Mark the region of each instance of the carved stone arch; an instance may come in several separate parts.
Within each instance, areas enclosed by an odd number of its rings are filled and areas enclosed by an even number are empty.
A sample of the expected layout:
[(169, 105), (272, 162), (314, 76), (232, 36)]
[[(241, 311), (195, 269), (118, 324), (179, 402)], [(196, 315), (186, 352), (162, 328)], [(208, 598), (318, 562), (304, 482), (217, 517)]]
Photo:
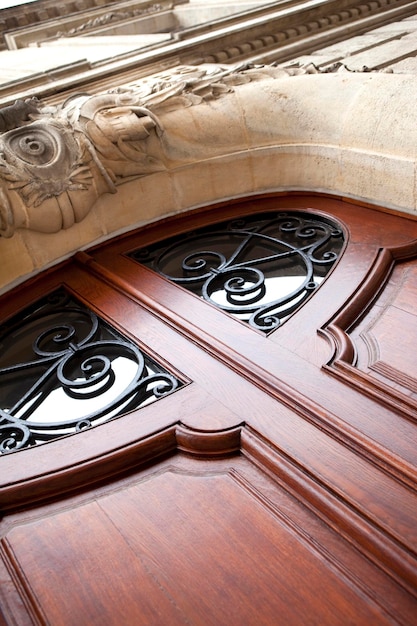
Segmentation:
[[(2, 137), (1, 179), (1, 256), (6, 259), (0, 278), (1, 290), (82, 248), (170, 214), (237, 197), (280, 191), (315, 191), (351, 198), (405, 212), (415, 212), (415, 116), (409, 91), (417, 89), (406, 75), (340, 72), (321, 74), (307, 68), (296, 76), (274, 67), (242, 68), (209, 65), (196, 68), (185, 67), (118, 88), (117, 92), (72, 98), (58, 109), (33, 104), (22, 122), (22, 106), (18, 107), (17, 129), (8, 121)], [(38, 140), (50, 133), (42, 148)], [(15, 155), (22, 147), (27, 153)]]

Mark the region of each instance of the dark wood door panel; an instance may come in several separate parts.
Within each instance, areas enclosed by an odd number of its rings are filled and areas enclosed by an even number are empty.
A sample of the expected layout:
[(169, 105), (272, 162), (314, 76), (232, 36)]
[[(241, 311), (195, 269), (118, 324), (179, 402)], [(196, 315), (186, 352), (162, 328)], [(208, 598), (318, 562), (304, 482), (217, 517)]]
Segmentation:
[(393, 263), (386, 283), (375, 301), (359, 318), (358, 322), (348, 326), (343, 318), (343, 314), (334, 320), (328, 331), (340, 337), (340, 347), (335, 359), (331, 363), (332, 369), (350, 379), (351, 383), (366, 389), (377, 398), (381, 398), (384, 403), (403, 413), (415, 422), (417, 415), (417, 358), (415, 348), (417, 341), (417, 243), (411, 260)]
[[(417, 479), (415, 463), (416, 459), (417, 431), (414, 425), (383, 404), (375, 404), (375, 398), (364, 395), (362, 385), (348, 391), (345, 383), (324, 372), (320, 367), (329, 360), (333, 350), (317, 333), (317, 325), (304, 334), (298, 327), (295, 343), (300, 343), (303, 336), (310, 355), (308, 359), (283, 344), (292, 342), (293, 330), (287, 335), (286, 325), (274, 333), (274, 337), (281, 333), (286, 340), (276, 341), (227, 316), (201, 300), (170, 283), (163, 278), (123, 257), (112, 259), (118, 268), (116, 274), (84, 255), (81, 260), (97, 277), (115, 285), (145, 307), (168, 320), (177, 329), (208, 352), (264, 391), (334, 435), (342, 438), (385, 467), (387, 463), (392, 466), (392, 471), (408, 480)], [(360, 279), (365, 279), (374, 259), (375, 248), (371, 255), (367, 254), (360, 276), (351, 270), (354, 265), (354, 253), (350, 258), (347, 268), (343, 266), (343, 259), (325, 284), (303, 309), (308, 308), (322, 290), (328, 300), (327, 288), (331, 288), (340, 267), (348, 277), (349, 291), (338, 298), (340, 306), (355, 289), (354, 284)], [(311, 350), (312, 342), (324, 342), (319, 351)], [(329, 309), (322, 300), (321, 305), (329, 317)], [(318, 356), (325, 357), (324, 361), (314, 363)], [(332, 298), (330, 309), (335, 311)], [(230, 387), (226, 394), (233, 394)], [(321, 321), (325, 319), (322, 312)]]
[[(266, 365), (260, 370), (253, 353), (246, 370), (246, 380), (236, 371), (238, 345), (231, 353), (228, 346), (224, 347), (226, 357), (219, 361), (157, 316), (138, 304), (136, 300), (91, 273), (89, 268), (70, 266), (50, 277), (46, 286), (51, 289), (61, 282), (80, 299), (186, 380), (192, 380), (194, 384), (172, 395), (172, 402), (146, 407), (137, 412), (91, 431), (48, 445), (53, 460), (44, 460), (42, 452), (35, 449), (18, 453), (23, 465), (15, 464), (12, 455), (4, 460), (11, 474), (5, 474), (4, 503), (13, 491), (16, 498), (30, 497), (30, 489), (34, 493), (62, 488), (80, 488), (85, 480), (91, 484), (140, 462), (135, 449), (146, 435), (181, 422), (202, 432), (212, 432), (246, 422), (306, 476), (313, 476), (328, 498), (341, 506), (341, 518), (347, 506), (353, 511), (352, 528), (349, 532), (361, 534), (363, 520), (378, 532), (377, 545), (385, 538), (387, 555), (380, 557), (390, 560), (395, 553), (392, 541), (402, 546), (398, 560), (409, 570), (417, 540), (415, 533), (415, 516), (417, 509), (414, 477), (415, 431), (407, 421), (410, 436), (404, 437), (404, 427), (393, 442), (392, 434), (399, 418), (391, 412), (378, 409), (378, 422), (374, 421), (375, 405), (360, 394), (347, 394), (341, 384), (330, 376), (324, 385), (321, 372), (301, 358), (262, 337), (261, 346), (268, 346), (268, 350), (257, 349), (258, 361)], [(369, 446), (354, 447), (350, 430), (345, 436), (339, 424), (348, 417), (367, 420), (373, 438)], [(380, 433), (384, 433), (391, 447), (409, 455), (409, 464), (373, 443)], [(271, 374), (278, 366), (282, 373), (284, 383)], [(117, 434), (115, 447), (112, 438), (124, 422), (130, 426)], [(331, 397), (333, 413), (323, 408)], [(246, 345), (242, 342), (241, 351), (245, 355)], [(26, 300), (35, 299), (27, 291)], [(332, 418), (336, 427), (322, 427), (331, 424)], [(268, 388), (278, 389), (275, 396)]]
[[(94, 428), (0, 458), (0, 554), (0, 595), (5, 623), (16, 624), (223, 624), (412, 624), (417, 612), (417, 449), (415, 356), (417, 275), (415, 266), (417, 222), (327, 198), (299, 196), (250, 200), (236, 207), (230, 204), (167, 221), (78, 256), (0, 299), (0, 323), (62, 284), (71, 294), (182, 381), (182, 387), (170, 395)], [(349, 236), (344, 256), (311, 299), (279, 329), (268, 336), (230, 317), (124, 255), (135, 247), (206, 223), (281, 207), (307, 210), (315, 208), (340, 220)]]
[(254, 624), (286, 623), (357, 624), (411, 623), (417, 601), (380, 569), (374, 566), (321, 520), (259, 469), (243, 458), (235, 457), (223, 460), (199, 461), (178, 455), (135, 477), (97, 492), (94, 498), (76, 499), (33, 512), (27, 523), (11, 523), (2, 544), (3, 558), (24, 590), (25, 600), (35, 621), (66, 626), (84, 624)]

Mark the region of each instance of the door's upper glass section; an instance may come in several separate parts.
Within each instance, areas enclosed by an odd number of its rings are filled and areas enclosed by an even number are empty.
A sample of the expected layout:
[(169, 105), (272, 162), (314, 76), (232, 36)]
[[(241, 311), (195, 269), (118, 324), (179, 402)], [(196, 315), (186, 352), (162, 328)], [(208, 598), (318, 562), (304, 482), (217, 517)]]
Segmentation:
[(9, 452), (89, 428), (149, 403), (177, 388), (180, 382), (146, 355), (133, 343), (62, 289), (39, 301), (0, 329), (0, 452)]
[(318, 287), (339, 257), (344, 243), (343, 228), (333, 220), (317, 215), (301, 212), (259, 214), (201, 229), (156, 244), (146, 249), (139, 249), (130, 254), (132, 258), (149, 267), (173, 282), (186, 288), (222, 310), (264, 332), (274, 330), (293, 314)]

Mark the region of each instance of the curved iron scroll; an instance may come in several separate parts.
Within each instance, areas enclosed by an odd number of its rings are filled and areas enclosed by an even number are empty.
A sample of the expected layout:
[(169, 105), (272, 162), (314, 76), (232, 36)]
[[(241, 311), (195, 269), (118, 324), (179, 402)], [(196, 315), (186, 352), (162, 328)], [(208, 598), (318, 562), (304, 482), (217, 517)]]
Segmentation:
[(145, 355), (140, 349), (62, 289), (38, 302), (0, 330), (0, 452), (4, 453), (27, 447), (86, 429), (149, 403), (177, 388), (182, 383)]
[(173, 282), (187, 288), (215, 306), (248, 323), (253, 327), (266, 332), (276, 329), (297, 310), (318, 287), (340, 255), (344, 241), (343, 230), (339, 224), (323, 216), (294, 211), (294, 212), (259, 214), (206, 228), (158, 243), (146, 249), (139, 249), (128, 255), (139, 262), (150, 267)]

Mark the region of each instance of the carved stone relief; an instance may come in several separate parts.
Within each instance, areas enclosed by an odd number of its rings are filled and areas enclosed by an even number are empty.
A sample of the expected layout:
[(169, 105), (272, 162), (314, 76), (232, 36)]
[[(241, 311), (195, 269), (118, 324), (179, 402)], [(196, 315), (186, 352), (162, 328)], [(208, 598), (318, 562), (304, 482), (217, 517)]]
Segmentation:
[[(211, 65), (196, 67), (181, 66), (170, 72), (160, 73), (103, 94), (73, 96), (58, 107), (45, 106), (33, 99), (0, 109), (0, 234), (10, 238), (17, 228), (25, 228), (40, 232), (52, 233), (69, 227), (85, 218), (99, 197), (105, 192), (116, 193), (118, 185), (129, 180), (167, 169), (169, 161), (169, 142), (164, 139), (165, 132), (162, 119), (166, 112), (198, 104), (227, 94), (237, 85), (258, 80), (273, 80), (294, 75), (320, 72), (312, 63), (308, 66), (285, 69), (269, 66), (252, 67)], [(337, 65), (327, 71), (347, 71), (343, 66)]]
[[(12, 236), (16, 228), (26, 228), (41, 232), (56, 232), (82, 220), (88, 213), (100, 195), (106, 192), (116, 193), (118, 184), (132, 178), (146, 175), (166, 168), (162, 146), (158, 141), (155, 154), (150, 150), (147, 141), (151, 134), (161, 137), (164, 132), (159, 116), (164, 110), (197, 104), (208, 98), (217, 97), (231, 90), (233, 85), (255, 79), (255, 70), (250, 77), (241, 68), (213, 66), (199, 68), (183, 66), (174, 71), (155, 75), (105, 94), (74, 96), (58, 107), (48, 107), (33, 99), (25, 102), (21, 101), (0, 110), (0, 234), (6, 237)], [(283, 70), (271, 70), (281, 74)]]
[(138, 17), (142, 17), (151, 14), (164, 10), (168, 10), (172, 9), (173, 5), (169, 4), (165, 6), (158, 3), (156, 3), (142, 9), (135, 9), (128, 11), (111, 11), (99, 16), (92, 18), (81, 24), (66, 31), (59, 31), (56, 36), (73, 36), (83, 32), (98, 28), (121, 21)]

